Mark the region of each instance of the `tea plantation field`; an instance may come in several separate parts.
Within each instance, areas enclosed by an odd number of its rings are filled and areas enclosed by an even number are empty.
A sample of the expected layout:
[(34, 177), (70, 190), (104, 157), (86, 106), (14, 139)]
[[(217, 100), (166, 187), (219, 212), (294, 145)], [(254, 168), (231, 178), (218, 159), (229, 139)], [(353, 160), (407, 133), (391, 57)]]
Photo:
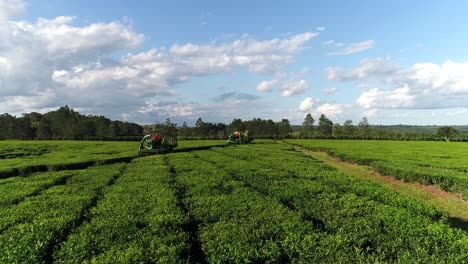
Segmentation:
[[(0, 178), (23, 175), (33, 172), (85, 168), (92, 165), (106, 164), (118, 162), (128, 162), (136, 156), (138, 151), (138, 142), (118, 142), (96, 141), (0, 141)], [(195, 150), (213, 146), (222, 146), (226, 142), (223, 140), (189, 140), (185, 141), (180, 141), (175, 151)]]
[(452, 192), (461, 194), (468, 201), (468, 144), (457, 142), (435, 142), (413, 141), (406, 142), (398, 141), (375, 141), (343, 140), (286, 140), (287, 143), (304, 147), (313, 150), (318, 150), (327, 151), (329, 155), (336, 156), (343, 160), (372, 166), (377, 171), (384, 175), (392, 176), (401, 180), (439, 186), (443, 189)]
[[(225, 147), (213, 147), (223, 142), (181, 142), (176, 153), (135, 158), (137, 143), (133, 142), (0, 142), (0, 151), (6, 155), (6, 149), (13, 149), (17, 154), (0, 159), (2, 171), (24, 169), (17, 175), (5, 173), (0, 181), (0, 263), (359, 263), (466, 263), (468, 259), (468, 232), (448, 226), (446, 215), (434, 207), (417, 201), (360, 178), (342, 173), (283, 144), (266, 141), (256, 144)], [(60, 166), (60, 164), (79, 164), (88, 161), (87, 166)], [(36, 170), (32, 165), (46, 166), (46, 170)]]

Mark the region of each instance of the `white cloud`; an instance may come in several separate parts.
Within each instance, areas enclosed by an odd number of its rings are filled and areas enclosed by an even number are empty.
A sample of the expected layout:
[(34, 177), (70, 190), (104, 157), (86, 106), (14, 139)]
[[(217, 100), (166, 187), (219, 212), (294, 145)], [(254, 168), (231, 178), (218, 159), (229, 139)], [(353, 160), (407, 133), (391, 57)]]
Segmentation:
[[(68, 76), (73, 76), (79, 65), (83, 69), (89, 69), (98, 65), (101, 69), (105, 66), (99, 63), (103, 55), (138, 46), (143, 40), (143, 36), (134, 32), (131, 28), (117, 22), (93, 24), (85, 27), (78, 27), (71, 25), (73, 18), (69, 17), (58, 17), (54, 19), (39, 19), (34, 23), (22, 21), (9, 23), (8, 27), (1, 29), (4, 40), (0, 46), (0, 95), (5, 96), (19, 95), (24, 96), (35, 96), (50, 88), (58, 88), (57, 94), (72, 94), (77, 91), (61, 86)], [(96, 91), (96, 87), (89, 86), (89, 91)], [(63, 80), (58, 86), (56, 80)], [(75, 83), (80, 80), (74, 77)], [(63, 99), (57, 96), (58, 100)], [(57, 105), (63, 104), (63, 101)]]
[[(292, 37), (286, 41), (281, 40), (273, 41), (282, 45), (286, 50), (280, 51), (275, 47), (270, 47), (278, 54), (253, 54), (252, 46), (266, 42), (258, 42), (252, 39), (243, 39), (234, 41), (230, 43), (217, 45), (213, 43), (206, 45), (198, 45), (190, 44), (180, 45), (176, 44), (171, 47), (168, 52), (160, 51), (155, 49), (134, 55), (130, 54), (123, 58), (116, 65), (94, 65), (79, 73), (72, 74), (69, 79), (62, 81), (63, 84), (84, 86), (89, 87), (103, 83), (114, 84), (114, 87), (119, 87), (133, 96), (141, 96), (154, 94), (170, 95), (175, 93), (174, 86), (179, 83), (186, 82), (191, 76), (207, 76), (222, 73), (230, 70), (235, 67), (247, 67), (251, 72), (258, 73), (273, 72), (279, 70), (292, 61), (294, 53), (298, 51), (300, 43), (297, 39), (307, 42), (311, 34), (301, 34)], [(285, 45), (285, 43), (291, 43), (290, 47)]]
[[(142, 107), (137, 111), (140, 113), (151, 113), (155, 112), (163, 116), (176, 117), (194, 117), (198, 114), (195, 108), (196, 108), (197, 104), (193, 103), (164, 103), (154, 104), (150, 102), (145, 102), (146, 105)], [(130, 116), (129, 113), (125, 115)]]
[(235, 43), (236, 48), (239, 48), (243, 54), (249, 55), (256, 54), (267, 54), (274, 53), (287, 54), (296, 53), (301, 50), (304, 43), (317, 36), (319, 33), (308, 32), (304, 33), (298, 34), (289, 38), (285, 38), (281, 39), (277, 38), (270, 40), (264, 41), (260, 41), (248, 39), (239, 41), (240, 42)]
[(56, 93), (53, 89), (48, 89), (38, 93), (34, 95), (28, 96), (8, 96), (3, 98), (3, 100), (0, 100), (0, 113), (9, 112), (15, 112), (26, 113), (36, 111), (40, 111), (43, 109), (49, 110), (53, 108), (53, 104), (57, 97)]
[(108, 54), (114, 51), (138, 47), (144, 41), (144, 35), (136, 33), (129, 27), (117, 22), (92, 24), (85, 27), (78, 27), (71, 25), (76, 18), (63, 16), (52, 19), (39, 18), (35, 23), (31, 23), (23, 21), (12, 23), (11, 34), (8, 40), (22, 48), (39, 50), (44, 53), (41, 55), (46, 56), (53, 60), (77, 59), (76, 55), (83, 59), (83, 56), (92, 57), (99, 55)]
[(272, 91), (272, 87), (277, 84), (278, 81), (275, 79), (274, 79), (270, 81), (263, 81), (259, 83), (256, 87), (257, 92), (258, 91), (265, 92), (270, 92)]
[(282, 96), (287, 97), (294, 95), (303, 93), (309, 88), (309, 84), (304, 80), (302, 80), (295, 82), (285, 83), (282, 87), (283, 93), (281, 94)]
[(333, 47), (334, 47), (335, 51), (328, 52), (328, 55), (347, 55), (356, 53), (364, 51), (370, 49), (374, 47), (375, 41), (373, 40), (369, 40), (357, 43), (352, 43), (346, 44), (337, 42), (333, 40), (330, 40), (323, 43), (324, 46)]
[(297, 113), (312, 113), (313, 116), (318, 119), (318, 118), (322, 113), (326, 116), (331, 119), (336, 120), (343, 118), (350, 118), (358, 114), (353, 110), (356, 108), (351, 105), (341, 104), (320, 103), (320, 100), (312, 97), (308, 97), (301, 101), (299, 106), (296, 110)]
[(316, 36), (318, 33), (306, 32), (285, 38), (277, 38), (265, 41), (261, 41), (246, 37), (242, 37), (229, 43), (219, 44), (213, 42), (207, 45), (195, 45), (190, 43), (182, 45), (175, 44), (170, 48), (168, 57), (184, 64), (188, 64), (193, 67), (194, 72), (197, 68), (192, 66), (202, 67), (199, 72), (207, 71), (216, 73), (228, 71), (234, 67), (242, 66), (247, 67), (250, 72), (263, 74), (267, 73), (272, 74), (276, 73), (294, 60), (294, 55), (301, 51), (305, 43)]
[(401, 69), (395, 65), (391, 62), (390, 58), (377, 58), (373, 59), (365, 59), (360, 61), (359, 65), (355, 68), (351, 70), (345, 70), (340, 68), (332, 67), (326, 68), (326, 76), (328, 80), (335, 81), (340, 81), (361, 80), (370, 78), (375, 77), (390, 77), (394, 75), (398, 74)]
[[(0, 0), (0, 18), (8, 21), (0, 25), (0, 111), (15, 113), (25, 112), (31, 109), (41, 112), (51, 108), (67, 104), (75, 108), (119, 118), (124, 112), (126, 119), (131, 111), (140, 108), (148, 98), (156, 96), (170, 96), (179, 94), (178, 84), (190, 81), (192, 77), (208, 76), (228, 72), (237, 67), (242, 67), (255, 74), (277, 74), (285, 71), (286, 67), (294, 61), (296, 56), (304, 47), (305, 43), (319, 34), (308, 32), (267, 40), (258, 40), (246, 35), (213, 41), (203, 45), (190, 43), (173, 45), (168, 48), (156, 48), (135, 54), (131, 53), (119, 58), (118, 54), (138, 47), (144, 42), (144, 35), (136, 32), (131, 26), (120, 22), (96, 23), (80, 26), (76, 25), (76, 18), (64, 16), (51, 19), (40, 18), (34, 22), (9, 20), (15, 15), (19, 15), (25, 9), (22, 1)], [(178, 111), (182, 116), (191, 112), (185, 108)], [(265, 84), (259, 88), (271, 89)], [(238, 97), (246, 97), (242, 93)]]
[(414, 105), (415, 100), (415, 96), (410, 94), (410, 90), (406, 84), (405, 86), (389, 91), (382, 90), (375, 88), (361, 94), (361, 96), (357, 99), (357, 103), (364, 108), (409, 108)]
[[(276, 112), (277, 105), (271, 102), (265, 101), (260, 101), (256, 104), (252, 104), (249, 100), (228, 100), (218, 101), (214, 100), (208, 103), (196, 102), (157, 101), (149, 100), (141, 107), (136, 111), (125, 113), (128, 119), (140, 122), (147, 122), (148, 119), (152, 121), (157, 120), (163, 120), (169, 117), (174, 121), (179, 124), (185, 121), (194, 123), (198, 117), (202, 117), (204, 121), (213, 122), (230, 122), (235, 117), (240, 117), (244, 120), (259, 117), (265, 118), (273, 116), (273, 118), (280, 118), (279, 115), (284, 114), (284, 110)], [(264, 105), (266, 110), (259, 109), (257, 104)]]
[(298, 109), (299, 112), (304, 112), (311, 111), (317, 101), (313, 98), (312, 97), (308, 97), (301, 101), (301, 102)]
[(366, 117), (370, 118), (375, 117), (378, 115), (378, 109), (370, 109), (368, 110), (364, 112), (363, 111), (363, 116)]
[(336, 118), (341, 115), (344, 111), (344, 106), (340, 104), (331, 104), (325, 103), (327, 104), (320, 105), (317, 109), (316, 111), (317, 113), (326, 115), (328, 117), (332, 118)]
[(326, 88), (328, 89), (324, 89), (323, 92), (328, 95), (334, 94), (338, 91), (337, 90), (336, 88)]
[(25, 8), (25, 4), (24, 1), (20, 0), (0, 0), (0, 23), (2, 23), (2, 21), (7, 21), (9, 18), (14, 17), (20, 15), (24, 12)]
[(387, 88), (374, 88), (362, 93), (357, 102), (361, 107), (368, 108), (414, 109), (424, 109), (468, 107), (468, 61), (464, 62), (459, 62), (447, 61), (439, 65), (432, 63), (417, 63), (408, 69), (394, 64), (388, 59), (377, 58), (363, 60), (355, 69), (345, 70), (338, 68), (328, 68), (326, 71), (328, 80), (337, 81), (349, 81), (378, 80)]
[(316, 28), (316, 30), (321, 31), (325, 31), (326, 29), (326, 27), (322, 26), (320, 26)]
[(415, 86), (424, 93), (433, 92), (439, 92), (443, 94), (458, 95), (468, 95), (468, 61), (462, 63), (458, 63), (450, 61), (447, 61), (440, 65), (429, 63), (422, 63), (414, 64), (411, 70), (409, 70), (408, 76), (404, 76), (404, 77), (408, 83), (414, 83)]

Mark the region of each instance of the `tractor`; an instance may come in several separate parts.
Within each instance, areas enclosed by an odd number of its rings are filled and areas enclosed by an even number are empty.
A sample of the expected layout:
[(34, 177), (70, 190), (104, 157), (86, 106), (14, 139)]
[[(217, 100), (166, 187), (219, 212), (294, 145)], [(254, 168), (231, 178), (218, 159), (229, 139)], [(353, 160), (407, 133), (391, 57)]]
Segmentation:
[(159, 154), (171, 152), (173, 148), (177, 147), (177, 134), (174, 133), (164, 136), (161, 134), (156, 133), (152, 133), (143, 137), (140, 143), (138, 151), (138, 156), (143, 156), (155, 154)]
[(226, 143), (231, 144), (247, 144), (251, 143), (253, 139), (251, 135), (249, 135), (249, 131), (241, 132), (236, 131), (230, 135)]

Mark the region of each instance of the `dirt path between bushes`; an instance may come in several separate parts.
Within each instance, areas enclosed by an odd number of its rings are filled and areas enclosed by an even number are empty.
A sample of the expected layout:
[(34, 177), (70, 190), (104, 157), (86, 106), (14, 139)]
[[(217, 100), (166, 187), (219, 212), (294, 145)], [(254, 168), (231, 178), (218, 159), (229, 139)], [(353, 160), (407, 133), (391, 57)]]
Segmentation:
[(468, 201), (465, 201), (460, 194), (451, 193), (443, 190), (437, 186), (431, 185), (425, 185), (418, 183), (413, 183), (405, 182), (389, 176), (384, 176), (377, 172), (370, 166), (361, 165), (344, 161), (338, 158), (330, 156), (325, 152), (313, 151), (298, 147), (295, 147), (296, 151), (299, 151), (343, 172), (354, 175), (378, 184), (420, 201), (434, 205), (442, 211), (447, 212), (449, 216), (448, 221), (450, 225), (460, 228), (468, 232)]

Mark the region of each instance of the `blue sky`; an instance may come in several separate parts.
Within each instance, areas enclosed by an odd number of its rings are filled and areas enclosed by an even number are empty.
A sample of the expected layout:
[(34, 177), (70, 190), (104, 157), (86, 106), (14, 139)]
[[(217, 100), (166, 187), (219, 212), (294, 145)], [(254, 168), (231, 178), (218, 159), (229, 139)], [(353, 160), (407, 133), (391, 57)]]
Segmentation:
[(316, 118), (323, 113), (339, 124), (350, 118), (356, 124), (365, 115), (372, 124), (452, 125), (468, 123), (468, 1), (231, 1), (90, 1), (54, 0), (44, 1), (0, 0), (0, 111), (18, 115), (30, 111), (46, 112), (66, 104), (83, 113), (103, 115), (111, 118), (149, 124), (170, 117), (180, 124), (185, 121), (192, 125), (198, 117), (211, 122), (229, 122), (234, 118), (250, 119), (256, 117), (278, 120), (287, 118), (294, 124), (300, 124), (305, 114), (310, 112)]

